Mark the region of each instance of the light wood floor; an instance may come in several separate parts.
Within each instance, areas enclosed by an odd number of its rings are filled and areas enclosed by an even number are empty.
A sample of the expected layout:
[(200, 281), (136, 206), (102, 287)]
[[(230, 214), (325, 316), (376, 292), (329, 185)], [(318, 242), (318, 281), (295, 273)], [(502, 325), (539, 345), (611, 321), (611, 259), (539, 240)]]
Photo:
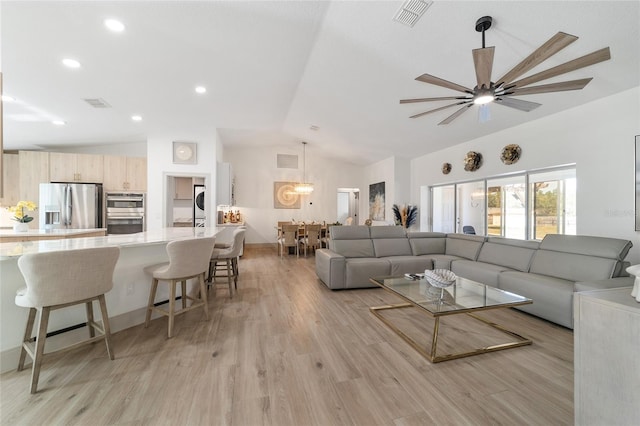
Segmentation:
[[(401, 301), (381, 289), (330, 291), (318, 280), (314, 270), (314, 258), (287, 256), (281, 261), (273, 249), (248, 249), (240, 262), (239, 292), (230, 300), (224, 284), (210, 294), (210, 318), (207, 322), (199, 309), (177, 318), (174, 339), (166, 340), (167, 318), (156, 319), (148, 329), (139, 326), (114, 334), (115, 361), (109, 361), (103, 343), (44, 361), (37, 395), (29, 395), (30, 370), (0, 375), (0, 424), (155, 425), (444, 425), (558, 425), (573, 424), (573, 332), (514, 310), (491, 311), (489, 317), (533, 339), (534, 345), (435, 364), (428, 362), (369, 312), (368, 307)], [(441, 322), (441, 349), (503, 338), (480, 326), (478, 321), (449, 317)], [(398, 322), (430, 344), (428, 332), (432, 320), (414, 309), (392, 311)]]

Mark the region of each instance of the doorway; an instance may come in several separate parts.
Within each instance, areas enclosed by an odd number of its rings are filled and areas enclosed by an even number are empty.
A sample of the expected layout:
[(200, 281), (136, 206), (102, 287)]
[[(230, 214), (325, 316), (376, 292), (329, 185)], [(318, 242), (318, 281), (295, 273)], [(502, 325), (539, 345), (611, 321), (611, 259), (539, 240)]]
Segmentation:
[[(165, 227), (183, 227), (206, 226), (208, 223), (209, 202), (205, 200), (211, 196), (211, 194), (207, 187), (208, 175), (203, 175), (172, 174), (166, 175), (165, 184)], [(198, 207), (195, 202), (199, 202)]]
[(351, 224), (355, 225), (359, 224), (359, 188), (338, 188), (337, 197), (337, 222), (343, 224), (347, 224), (348, 218), (352, 218)]

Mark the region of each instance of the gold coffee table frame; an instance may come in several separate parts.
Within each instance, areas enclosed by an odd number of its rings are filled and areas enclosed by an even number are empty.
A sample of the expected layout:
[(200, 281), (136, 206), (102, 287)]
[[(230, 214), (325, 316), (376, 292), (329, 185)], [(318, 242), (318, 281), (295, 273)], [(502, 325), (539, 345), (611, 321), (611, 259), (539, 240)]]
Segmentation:
[[(424, 279), (419, 281), (410, 281), (402, 277), (388, 277), (384, 278), (370, 278), (371, 282), (396, 295), (406, 300), (407, 303), (370, 307), (371, 312), (411, 346), (432, 363), (436, 363), (475, 355), (513, 348), (532, 344), (532, 340), (522, 336), (500, 325), (476, 315), (475, 312), (531, 304), (533, 300), (479, 283), (461, 278), (451, 288), (455, 294), (459, 286), (470, 285), (476, 286), (476, 289), (484, 290), (485, 304), (477, 303), (473, 306), (467, 306), (451, 303), (443, 309), (438, 309), (445, 306), (439, 298), (429, 301), (423, 298), (416, 300), (415, 296), (421, 293), (414, 291), (409, 294), (404, 294), (385, 282), (389, 282), (408, 285), (406, 287), (415, 291), (415, 287), (433, 288)], [(515, 341), (478, 348), (471, 351), (437, 355), (437, 347), (440, 317), (457, 314), (465, 314), (495, 329), (516, 339)], [(388, 319), (381, 315), (380, 311), (406, 308), (415, 306), (435, 319), (433, 331), (431, 352), (427, 351), (414, 340), (402, 331)], [(487, 291), (503, 296), (503, 300), (487, 303)]]

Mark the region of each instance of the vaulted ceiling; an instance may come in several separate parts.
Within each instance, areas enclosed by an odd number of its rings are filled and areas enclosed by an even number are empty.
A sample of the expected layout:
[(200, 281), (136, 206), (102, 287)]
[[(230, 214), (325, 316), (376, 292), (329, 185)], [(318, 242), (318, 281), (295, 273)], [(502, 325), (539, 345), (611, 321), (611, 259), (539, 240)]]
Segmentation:
[[(71, 145), (141, 142), (159, 136), (208, 140), (217, 129), (225, 146), (285, 145), (308, 141), (310, 150), (358, 164), (369, 164), (390, 156), (415, 157), (589, 102), (640, 85), (640, 1), (469, 1), (435, 1), (413, 28), (392, 21), (401, 1), (203, 1), (193, 2), (115, 1), (48, 1), (44, 2), (4, 1), (0, 4), (1, 63), (4, 79), (4, 93), (16, 99), (4, 104), (4, 143), (6, 149), (35, 149)], [(460, 95), (452, 90), (414, 81), (425, 72), (471, 88), (476, 83), (471, 50), (481, 47), (481, 34), (475, 31), (475, 20), (484, 15), (493, 16), (493, 27), (486, 32), (486, 46), (495, 46), (494, 78), (505, 73), (560, 30), (580, 38), (528, 73), (535, 73), (607, 46), (611, 47), (611, 60), (542, 82), (548, 83), (594, 77), (583, 90), (522, 96), (543, 105), (529, 113), (492, 104), (490, 121), (479, 124), (475, 107), (447, 126), (437, 124), (456, 110), (450, 109), (410, 120), (410, 115), (448, 104), (444, 102), (400, 105), (399, 99)], [(113, 17), (125, 24), (125, 31), (114, 35), (105, 28), (102, 20)], [(111, 108), (93, 108), (83, 101), (87, 98), (103, 98)], [(79, 69), (67, 69), (60, 62), (70, 56), (82, 63)], [(195, 94), (194, 87), (206, 86), (206, 94)], [(53, 119), (67, 122), (64, 126), (52, 125)], [(140, 122), (130, 120), (133, 114), (143, 116)]]

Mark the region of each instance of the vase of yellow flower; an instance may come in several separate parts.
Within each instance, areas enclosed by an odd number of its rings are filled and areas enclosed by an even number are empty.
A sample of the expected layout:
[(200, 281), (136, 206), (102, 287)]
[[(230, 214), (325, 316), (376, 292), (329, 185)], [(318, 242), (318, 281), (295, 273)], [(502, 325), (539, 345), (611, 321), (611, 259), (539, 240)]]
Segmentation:
[(14, 231), (19, 232), (24, 232), (28, 231), (29, 227), (28, 223), (33, 221), (33, 217), (28, 215), (26, 212), (31, 211), (35, 211), (37, 207), (35, 203), (31, 201), (20, 201), (14, 206), (9, 207), (6, 209), (14, 215), (12, 219), (16, 221), (16, 223), (14, 226)]

